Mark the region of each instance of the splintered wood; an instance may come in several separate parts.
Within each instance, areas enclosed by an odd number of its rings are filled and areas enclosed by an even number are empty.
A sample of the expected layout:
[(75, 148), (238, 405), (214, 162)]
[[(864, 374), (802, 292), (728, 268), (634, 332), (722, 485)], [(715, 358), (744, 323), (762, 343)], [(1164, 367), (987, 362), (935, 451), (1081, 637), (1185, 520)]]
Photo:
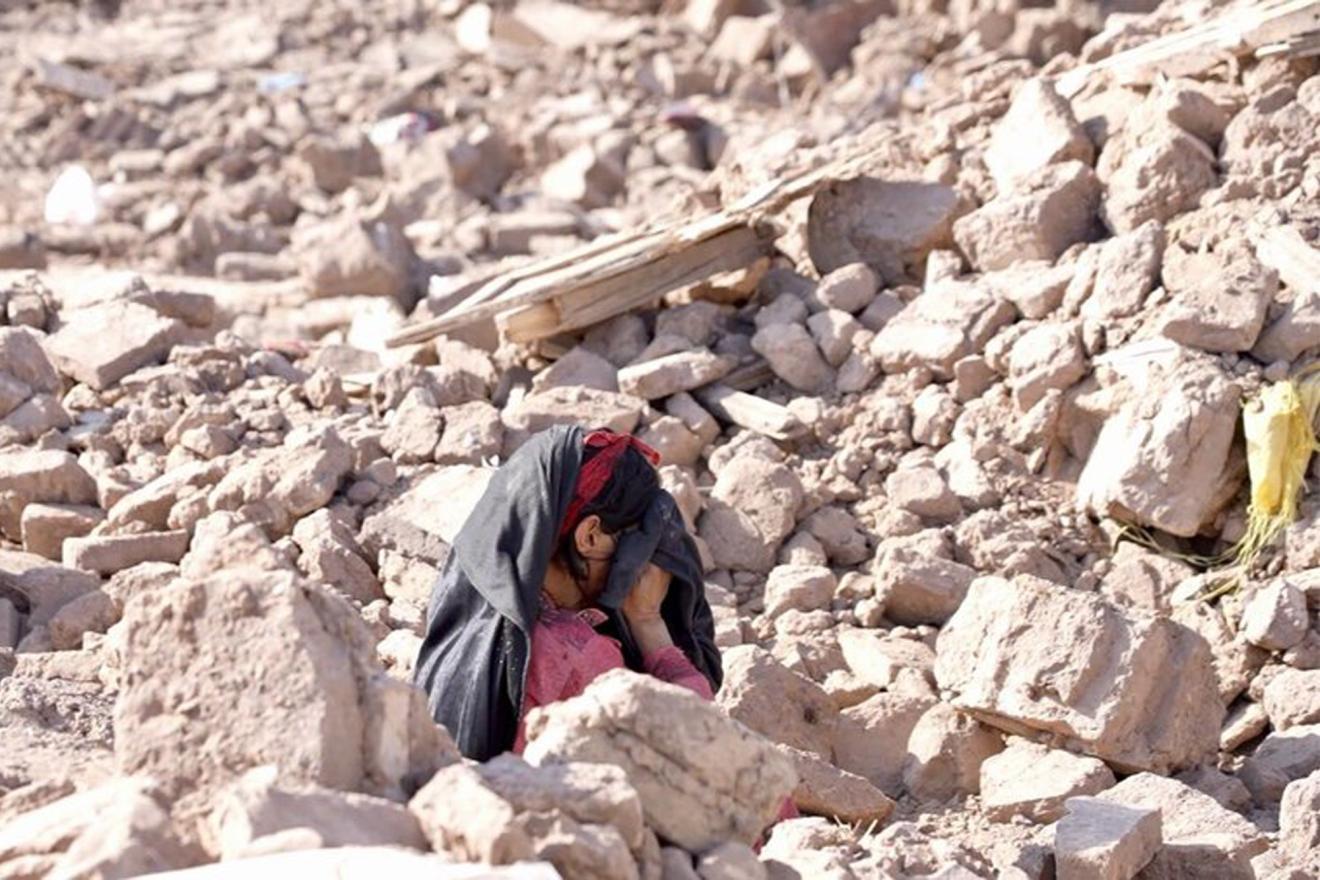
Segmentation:
[(826, 182), (860, 176), (882, 153), (878, 147), (794, 175), (771, 181), (729, 207), (693, 221), (601, 238), (564, 254), (531, 262), (494, 276), (470, 291), (464, 290), (460, 302), (433, 318), (404, 329), (386, 341), (390, 347), (419, 343), (480, 321), (495, 319), (507, 339), (524, 343), (583, 328), (653, 302), (667, 293), (755, 263), (769, 251), (774, 232), (763, 221), (793, 201), (809, 195)]
[(1124, 83), (1147, 81), (1167, 65), (1190, 56), (1205, 56), (1211, 65), (1220, 56), (1293, 54), (1303, 56), (1320, 53), (1320, 0), (1266, 0), (1229, 9), (1209, 19), (1069, 71), (1059, 78), (1058, 91), (1065, 96), (1075, 95), (1096, 75), (1108, 72)]

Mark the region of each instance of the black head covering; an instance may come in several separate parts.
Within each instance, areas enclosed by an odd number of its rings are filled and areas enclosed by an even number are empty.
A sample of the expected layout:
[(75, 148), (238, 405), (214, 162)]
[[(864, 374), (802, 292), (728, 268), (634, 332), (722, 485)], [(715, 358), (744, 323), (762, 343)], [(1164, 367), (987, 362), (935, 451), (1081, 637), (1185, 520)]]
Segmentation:
[[(517, 730), (533, 625), (540, 611), (542, 585), (557, 544), (559, 527), (572, 499), (583, 458), (583, 431), (576, 427), (554, 427), (531, 438), (492, 477), (489, 485), (457, 536), (430, 598), (425, 632), (413, 679), (426, 693), (432, 716), (451, 732), (464, 756), (484, 761), (512, 747)], [(702, 571), (693, 541), (684, 528), (676, 503), (668, 493), (659, 489), (637, 528), (621, 534), (605, 590), (599, 600), (610, 616), (613, 633), (620, 639), (628, 666), (641, 670), (641, 657), (617, 609), (647, 562), (651, 560), (672, 574), (671, 586), (661, 609), (675, 643), (718, 690), (722, 675), (711, 612), (704, 595)]]

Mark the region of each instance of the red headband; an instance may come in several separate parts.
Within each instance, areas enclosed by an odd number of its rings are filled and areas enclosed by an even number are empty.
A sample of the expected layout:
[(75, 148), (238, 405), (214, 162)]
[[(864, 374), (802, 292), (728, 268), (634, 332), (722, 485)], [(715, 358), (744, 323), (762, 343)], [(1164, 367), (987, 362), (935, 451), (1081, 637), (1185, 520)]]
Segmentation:
[(600, 450), (592, 459), (583, 465), (579, 474), (573, 497), (561, 525), (560, 538), (564, 537), (575, 525), (582, 509), (597, 497), (607, 484), (619, 459), (630, 446), (638, 451), (654, 466), (658, 466), (661, 454), (632, 435), (605, 430), (599, 430), (586, 435), (583, 446)]

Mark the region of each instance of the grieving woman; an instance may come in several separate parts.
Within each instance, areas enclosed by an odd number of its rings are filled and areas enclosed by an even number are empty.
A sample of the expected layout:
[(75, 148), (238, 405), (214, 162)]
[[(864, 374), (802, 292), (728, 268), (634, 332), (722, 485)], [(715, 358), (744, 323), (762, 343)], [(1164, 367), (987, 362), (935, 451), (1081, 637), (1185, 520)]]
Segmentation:
[(656, 453), (633, 436), (558, 426), (533, 437), (497, 471), (457, 537), (430, 598), (424, 639), (416, 666), (415, 681), (427, 694), (431, 714), (452, 733), (465, 757), (483, 761), (507, 750), (521, 751), (523, 721), (529, 709), (579, 695), (596, 676), (623, 666), (687, 688), (709, 700), (721, 684), (721, 667), (697, 553), (672, 497), (659, 486)]

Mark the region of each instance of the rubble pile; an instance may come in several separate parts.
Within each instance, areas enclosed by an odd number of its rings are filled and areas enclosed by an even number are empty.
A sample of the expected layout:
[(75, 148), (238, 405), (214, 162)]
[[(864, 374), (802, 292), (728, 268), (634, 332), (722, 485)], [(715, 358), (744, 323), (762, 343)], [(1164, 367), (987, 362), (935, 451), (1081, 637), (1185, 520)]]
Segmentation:
[[(1293, 880), (1320, 873), (1320, 499), (1305, 498), (1296, 522), (1219, 596), (1223, 573), (1206, 569), (1246, 532), (1247, 460), (1239, 415), (1261, 388), (1313, 365), (1320, 355), (1320, 60), (1276, 23), (1210, 49), (1202, 36), (1275, 4), (1089, 4), (556, 0), (244, 4), (127, 2), (6, 5), (0, 20), (9, 107), (0, 123), (0, 756), (0, 877), (244, 876), (254, 870), (361, 877), (391, 869), (444, 878), (1053, 878), (1215, 877)], [(652, 447), (701, 553), (726, 677), (714, 703), (625, 670), (529, 717), (525, 753), (468, 763), (409, 682), (437, 569), (494, 468), (538, 430), (567, 422), (636, 433)], [(650, 234), (664, 246), (609, 261)]]

